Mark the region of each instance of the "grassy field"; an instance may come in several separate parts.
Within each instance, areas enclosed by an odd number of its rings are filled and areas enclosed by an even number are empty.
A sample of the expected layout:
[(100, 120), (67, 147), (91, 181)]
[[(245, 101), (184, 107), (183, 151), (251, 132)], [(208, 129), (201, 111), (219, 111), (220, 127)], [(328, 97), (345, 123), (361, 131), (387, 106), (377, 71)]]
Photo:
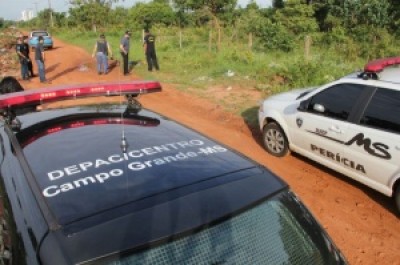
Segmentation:
[[(289, 53), (277, 51), (265, 51), (256, 42), (252, 50), (248, 48), (246, 40), (236, 41), (224, 40), (221, 44), (219, 52), (214, 44), (209, 51), (208, 32), (200, 29), (187, 30), (183, 34), (182, 48), (180, 48), (178, 31), (173, 29), (163, 29), (155, 32), (157, 40), (157, 52), (161, 71), (148, 73), (142, 46), (142, 32), (133, 32), (131, 40), (130, 60), (140, 62), (133, 70), (144, 79), (156, 79), (164, 83), (174, 84), (176, 88), (208, 98), (230, 111), (243, 116), (248, 123), (255, 124), (255, 114), (257, 101), (269, 95), (295, 88), (306, 87), (318, 85), (334, 80), (346, 74), (363, 67), (365, 61), (358, 58), (349, 58), (344, 51), (340, 51), (340, 47), (311, 47), (309, 54), (306, 59), (303, 43), (299, 43), (298, 49)], [(53, 34), (64, 41), (85, 48), (90, 54), (99, 33), (72, 31), (60, 31)], [(112, 48), (114, 56), (119, 59), (120, 57), (118, 49), (120, 39), (122, 36), (122, 32), (106, 32), (106, 37)], [(212, 92), (224, 90), (222, 96), (215, 96)], [(233, 93), (239, 89), (242, 93)]]

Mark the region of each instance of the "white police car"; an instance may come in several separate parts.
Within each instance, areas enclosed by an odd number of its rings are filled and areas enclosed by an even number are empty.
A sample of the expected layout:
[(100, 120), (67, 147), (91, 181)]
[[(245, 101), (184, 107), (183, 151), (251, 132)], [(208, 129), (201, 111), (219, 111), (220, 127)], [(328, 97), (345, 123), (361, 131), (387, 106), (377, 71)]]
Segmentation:
[[(0, 264), (37, 265), (99, 264), (106, 265), (143, 264), (205, 264), (347, 264), (345, 259), (318, 222), (284, 182), (267, 169), (217, 142), (156, 113), (144, 109), (132, 98), (140, 94), (162, 91), (159, 82), (128, 81), (124, 83), (91, 84), (8, 93), (0, 96), (0, 201), (3, 207), (0, 213)], [(102, 104), (37, 111), (36, 106), (44, 102), (82, 97), (128, 94), (128, 104)]]
[(268, 152), (276, 156), (284, 156), (290, 150), (303, 155), (356, 180), (388, 196), (394, 196), (398, 210), (400, 207), (400, 68), (396, 65), (400, 64), (400, 56), (372, 61), (366, 65), (363, 72), (358, 72), (317, 88), (313, 88), (302, 90), (296, 90), (270, 97), (261, 104), (258, 113), (259, 123), (263, 136), (263, 143)]

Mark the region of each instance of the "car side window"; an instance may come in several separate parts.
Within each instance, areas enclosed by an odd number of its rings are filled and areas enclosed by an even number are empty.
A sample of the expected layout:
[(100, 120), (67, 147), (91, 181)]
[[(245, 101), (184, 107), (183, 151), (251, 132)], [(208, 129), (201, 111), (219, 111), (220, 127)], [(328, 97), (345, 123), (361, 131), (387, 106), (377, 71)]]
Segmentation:
[(364, 89), (364, 85), (352, 84), (339, 84), (328, 88), (324, 90), (312, 97), (307, 109), (309, 113), (310, 112), (340, 120), (347, 120), (350, 113), (357, 100), (361, 95)]
[(367, 107), (367, 108), (362, 117), (360, 123), (363, 125), (397, 133), (400, 134), (400, 91), (382, 88), (378, 88)]

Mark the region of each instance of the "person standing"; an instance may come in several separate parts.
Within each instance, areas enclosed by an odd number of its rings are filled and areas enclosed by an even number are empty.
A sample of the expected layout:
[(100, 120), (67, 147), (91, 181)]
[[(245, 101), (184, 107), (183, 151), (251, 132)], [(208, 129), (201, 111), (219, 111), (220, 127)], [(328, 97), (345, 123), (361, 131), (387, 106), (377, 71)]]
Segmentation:
[(155, 39), (154, 35), (152, 35), (148, 29), (145, 30), (144, 45), (144, 51), (145, 53), (148, 66), (148, 71), (152, 71), (153, 67), (153, 65), (158, 72), (159, 68), (159, 67), (156, 54), (155, 45)]
[(101, 34), (99, 39), (96, 43), (92, 54), (93, 59), (96, 54), (97, 64), (97, 70), (99, 75), (108, 73), (108, 55), (110, 54), (111, 58), (112, 56), (112, 51), (110, 47), (108, 42), (106, 41), (105, 36), (104, 34)]
[(126, 31), (123, 38), (121, 39), (120, 44), (120, 51), (123, 61), (123, 69), (124, 75), (128, 75), (129, 73), (129, 60), (130, 38), (131, 33), (130, 31)]
[(43, 47), (44, 40), (42, 36), (39, 36), (38, 39), (38, 43), (35, 49), (35, 59), (38, 69), (40, 81), (42, 83), (50, 83), (50, 82), (46, 80), (45, 73), (45, 63), (44, 65), (45, 60), (44, 45)]
[(29, 55), (30, 51), (30, 48), (28, 42), (28, 36), (24, 36), (23, 38), (23, 42), (25, 49), (26, 53), (26, 57), (28, 58), (27, 64), (29, 77), (34, 77), (33, 70), (33, 65)]
[(21, 66), (21, 76), (23, 80), (29, 80), (28, 67), (28, 61), (27, 52), (29, 52), (29, 50), (27, 51), (25, 50), (25, 46), (23, 42), (22, 37), (18, 37), (17, 40), (16, 48), (16, 52), (18, 56)]

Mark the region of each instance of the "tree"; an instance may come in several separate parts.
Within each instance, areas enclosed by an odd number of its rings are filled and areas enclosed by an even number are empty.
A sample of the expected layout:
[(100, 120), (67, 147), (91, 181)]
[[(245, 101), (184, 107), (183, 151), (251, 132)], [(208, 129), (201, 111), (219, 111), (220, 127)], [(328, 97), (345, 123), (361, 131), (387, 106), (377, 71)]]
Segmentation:
[(70, 16), (70, 20), (74, 21), (75, 23), (80, 24), (87, 29), (91, 29), (96, 32), (98, 26), (105, 26), (107, 23), (108, 15), (111, 10), (112, 4), (117, 2), (120, 0), (70, 0), (69, 2), (73, 7), (69, 9)]
[(167, 26), (172, 25), (176, 21), (176, 17), (174, 12), (172, 8), (169, 4), (164, 1), (156, 1), (148, 3), (138, 3), (129, 10), (129, 18), (136, 24), (142, 25), (144, 27), (150, 27), (154, 24), (162, 24)]
[(89, 4), (109, 5), (112, 5), (112, 3), (116, 3), (120, 1), (118, 0), (69, 0), (69, 2), (71, 5), (78, 6)]
[(31, 20), (31, 23), (37, 27), (46, 28), (50, 26), (50, 14), (52, 14), (53, 10), (48, 8), (41, 11), (39, 11), (36, 18)]
[(276, 22), (285, 26), (288, 30), (296, 35), (302, 34), (306, 34), (318, 31), (318, 25), (314, 16), (314, 10), (312, 6), (302, 3), (298, 0), (290, 0), (286, 2), (285, 7), (277, 10), (274, 18)]
[(75, 0), (70, 3), (76, 7), (68, 9), (70, 15), (69, 20), (73, 22), (76, 25), (82, 26), (86, 29), (92, 29), (95, 33), (98, 27), (107, 25), (108, 19), (108, 15), (111, 10), (111, 3), (117, 0), (111, 0), (107, 1), (103, 0)]
[(109, 22), (110, 24), (119, 28), (125, 28), (123, 29), (129, 28), (129, 21), (127, 21), (127, 19), (129, 16), (129, 10), (125, 8), (121, 7), (117, 7), (114, 9), (112, 9), (109, 15)]
[(340, 2), (336, 0), (331, 5), (331, 13), (335, 16), (341, 18), (343, 22), (343, 26), (349, 31), (359, 26), (366, 26), (376, 28), (383, 28), (387, 27), (392, 19), (390, 15), (390, 11), (391, 5), (388, 0), (343, 0), (341, 5)]
[(391, 29), (396, 32), (397, 32), (398, 36), (400, 36), (400, 1), (396, 0), (389, 0), (390, 4), (390, 10), (389, 8), (390, 17), (392, 18), (392, 22), (390, 25)]
[(190, 11), (194, 11), (204, 9), (205, 7), (209, 9), (211, 13), (215, 16), (223, 13), (232, 12), (235, 8), (237, 5), (237, 0), (173, 0), (174, 3), (177, 8), (181, 10)]
[(259, 10), (259, 7), (255, 0), (250, 0), (250, 1), (246, 7), (247, 10), (252, 10), (250, 9), (255, 10)]
[(277, 9), (284, 8), (284, 0), (273, 0), (272, 7), (273, 5), (273, 8)]

